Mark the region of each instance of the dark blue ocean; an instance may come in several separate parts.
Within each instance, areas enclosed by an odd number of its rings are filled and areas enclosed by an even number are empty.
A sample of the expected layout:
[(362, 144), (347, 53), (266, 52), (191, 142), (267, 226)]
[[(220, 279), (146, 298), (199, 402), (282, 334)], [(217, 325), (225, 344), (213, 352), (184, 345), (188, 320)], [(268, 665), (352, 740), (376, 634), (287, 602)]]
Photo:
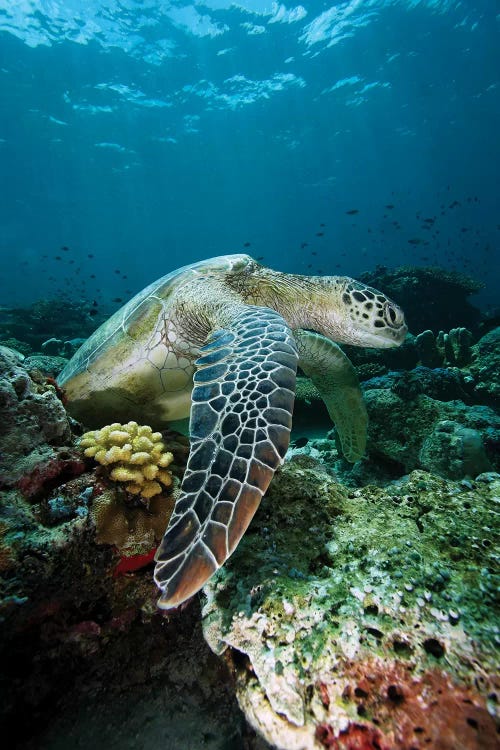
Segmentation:
[(111, 310), (153, 280), (182, 265), (216, 255), (244, 251), (272, 267), (289, 272), (356, 275), (380, 265), (437, 265), (469, 273), (487, 284), (478, 299), (483, 309), (498, 304), (500, 223), (500, 6), (493, 0), (454, 2), (450, 0), (358, 0), (285, 5), (267, 0), (208, 0), (201, 2), (150, 0), (0, 0), (0, 257), (0, 305), (25, 305), (47, 296), (94, 300)]

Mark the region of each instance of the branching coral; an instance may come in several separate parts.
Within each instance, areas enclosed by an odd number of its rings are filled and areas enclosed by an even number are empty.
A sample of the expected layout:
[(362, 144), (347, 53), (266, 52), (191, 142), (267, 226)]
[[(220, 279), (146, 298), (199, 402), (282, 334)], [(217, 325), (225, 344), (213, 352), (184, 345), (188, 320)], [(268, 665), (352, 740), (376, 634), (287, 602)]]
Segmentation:
[(440, 330), (436, 338), (431, 330), (426, 330), (416, 336), (415, 343), (422, 365), (430, 367), (439, 367), (445, 364), (452, 366), (462, 367), (470, 363), (472, 356), (471, 343), (472, 345), (472, 333), (465, 328), (461, 327), (451, 329), (448, 334)]
[(79, 445), (84, 451), (85, 456), (94, 458), (98, 463), (109, 468), (109, 477), (114, 481), (124, 483), (128, 492), (148, 499), (162, 492), (164, 487), (170, 487), (173, 478), (167, 468), (173, 460), (172, 452), (165, 452), (165, 447), (160, 432), (155, 432), (147, 425), (140, 426), (132, 420), (126, 424), (114, 423), (101, 429), (88, 432), (81, 437)]

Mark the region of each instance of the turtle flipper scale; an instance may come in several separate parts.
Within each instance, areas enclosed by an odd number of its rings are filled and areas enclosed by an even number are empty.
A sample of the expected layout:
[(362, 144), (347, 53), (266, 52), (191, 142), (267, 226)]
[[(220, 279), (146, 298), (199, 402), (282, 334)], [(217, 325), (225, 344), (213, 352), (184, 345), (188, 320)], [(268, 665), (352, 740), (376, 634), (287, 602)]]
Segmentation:
[(162, 592), (158, 605), (165, 609), (176, 607), (197, 592), (234, 550), (249, 524), (277, 468), (282, 462), (289, 443), (298, 357), (296, 346), (289, 327), (279, 314), (268, 308), (242, 305), (228, 327), (211, 332), (196, 364), (190, 421), (191, 448), (179, 498), (156, 556), (155, 580)]

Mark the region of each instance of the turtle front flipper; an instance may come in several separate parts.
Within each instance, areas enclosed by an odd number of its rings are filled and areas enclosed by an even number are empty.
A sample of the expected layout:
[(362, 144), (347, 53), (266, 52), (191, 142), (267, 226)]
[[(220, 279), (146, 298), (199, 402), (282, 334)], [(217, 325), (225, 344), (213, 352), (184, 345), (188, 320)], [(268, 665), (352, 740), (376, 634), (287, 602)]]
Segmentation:
[(337, 429), (344, 456), (348, 461), (353, 463), (361, 458), (364, 453), (366, 445), (368, 417), (357, 375), (352, 364), (337, 344), (320, 334), (297, 329), (294, 333), (298, 348), (301, 368), (317, 388)]
[(165, 609), (176, 607), (197, 592), (234, 550), (249, 524), (278, 466), (282, 463), (289, 444), (298, 356), (293, 336), (287, 324), (279, 314), (267, 307), (241, 306), (229, 325), (210, 334), (196, 363), (190, 420), (191, 448), (179, 496), (167, 529), (156, 555), (155, 581), (162, 591), (158, 606)]

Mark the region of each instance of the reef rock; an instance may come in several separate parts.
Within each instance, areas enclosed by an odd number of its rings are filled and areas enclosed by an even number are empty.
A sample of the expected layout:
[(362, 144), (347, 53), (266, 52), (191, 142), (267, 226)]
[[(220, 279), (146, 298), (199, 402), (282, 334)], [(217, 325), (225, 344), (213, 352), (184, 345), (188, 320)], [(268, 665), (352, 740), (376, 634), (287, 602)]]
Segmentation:
[(24, 365), (27, 370), (38, 370), (49, 377), (56, 378), (68, 361), (66, 358), (59, 356), (55, 356), (44, 354), (28, 355), (25, 360)]
[(477, 397), (484, 402), (488, 403), (500, 409), (500, 326), (484, 335), (473, 348), (474, 356), (474, 361), (470, 368), (471, 372), (476, 379), (475, 392)]
[[(2, 427), (0, 434), (0, 487), (8, 487), (23, 481), (25, 489), (29, 494), (39, 480), (64, 466), (64, 462), (72, 460), (68, 457), (61, 456), (58, 447), (69, 441), (71, 434), (70, 421), (53, 385), (40, 378), (40, 382), (35, 381), (26, 370), (25, 361), (19, 353), (4, 347), (0, 347), (0, 423)], [(34, 484), (30, 484), (31, 477)]]
[[(411, 373), (405, 373), (394, 377), (391, 388), (381, 387), (391, 384), (387, 378), (374, 379), (365, 384), (365, 398), (369, 415), (368, 458), (396, 476), (420, 468), (428, 469), (449, 478), (473, 477), (492, 468), (500, 470), (500, 461), (498, 449), (500, 442), (500, 418), (490, 407), (478, 405), (467, 405), (457, 398), (460, 392), (466, 397), (460, 378), (455, 377), (447, 370), (425, 372), (426, 368), (419, 368)], [(425, 394), (425, 389), (444, 399), (447, 391), (452, 400), (444, 401)], [(427, 377), (428, 373), (441, 373), (442, 377)]]
[(310, 456), (291, 460), (276, 475), (256, 517), (234, 555), (205, 588), (207, 600), (203, 610), (203, 632), (211, 648), (233, 667), (238, 701), (251, 725), (275, 748), (286, 750), (377, 748), (381, 750), (420, 750), (431, 746), (445, 750), (491, 750), (498, 747), (495, 720), (498, 687), (497, 653), (498, 623), (495, 613), (494, 513), (500, 490), (500, 475), (484, 475), (475, 482), (455, 483), (418, 471), (383, 488), (372, 486), (351, 490), (339, 484), (330, 472)]

